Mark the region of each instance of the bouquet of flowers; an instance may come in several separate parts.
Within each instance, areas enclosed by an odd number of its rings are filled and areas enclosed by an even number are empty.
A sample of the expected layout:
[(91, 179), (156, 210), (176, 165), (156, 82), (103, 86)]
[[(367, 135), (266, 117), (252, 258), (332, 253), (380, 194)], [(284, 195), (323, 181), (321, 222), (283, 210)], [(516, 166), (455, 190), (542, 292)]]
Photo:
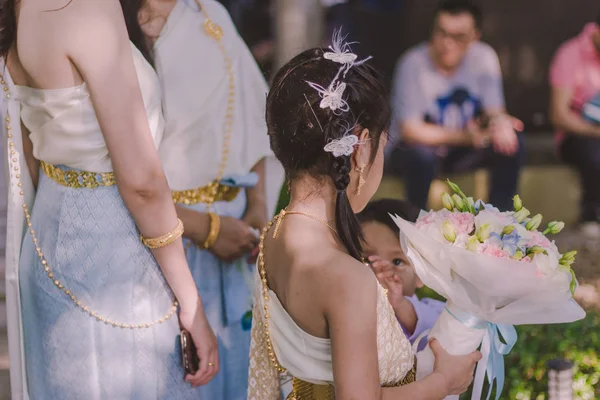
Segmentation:
[[(561, 254), (555, 244), (547, 236), (561, 231), (565, 223), (552, 221), (541, 232), (542, 215), (530, 216), (530, 211), (525, 208), (518, 196), (514, 196), (514, 211), (501, 212), (493, 206), (466, 196), (456, 184), (448, 182), (454, 194), (444, 193), (442, 197), (444, 209), (437, 211), (422, 212), (415, 224), (392, 215), (401, 232), (400, 238), (402, 246), (424, 284), (432, 288), (447, 299), (446, 307), (429, 334), (429, 338), (436, 338), (449, 353), (456, 355), (467, 354), (479, 348), (484, 356), (477, 366), (471, 399), (481, 399), (485, 376), (489, 381), (488, 399), (496, 379), (496, 400), (500, 397), (504, 382), (504, 369), (503, 356), (509, 353), (517, 338), (513, 325), (574, 322), (585, 317), (585, 312), (572, 298), (578, 282), (571, 268), (576, 252), (572, 251)], [(434, 355), (428, 347), (417, 355), (418, 361), (417, 380), (433, 371)]]

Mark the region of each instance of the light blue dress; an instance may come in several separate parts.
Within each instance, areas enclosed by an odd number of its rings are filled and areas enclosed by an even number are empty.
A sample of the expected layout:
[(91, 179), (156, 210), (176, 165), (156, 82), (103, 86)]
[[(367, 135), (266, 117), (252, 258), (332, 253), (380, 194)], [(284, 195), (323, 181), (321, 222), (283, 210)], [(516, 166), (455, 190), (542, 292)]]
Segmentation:
[[(140, 329), (123, 329), (98, 321), (83, 311), (48, 278), (28, 231), (23, 238), (19, 270), (22, 331), (27, 390), (31, 399), (67, 400), (72, 399), (138, 399), (142, 400), (185, 399), (203, 400), (199, 389), (195, 389), (185, 382), (180, 352), (178, 319), (176, 314), (163, 323)], [(104, 317), (127, 324), (145, 324), (163, 317), (172, 308), (173, 296), (152, 254), (140, 243), (139, 232), (115, 185), (92, 188), (73, 188), (60, 184), (41, 171), (32, 211), (32, 224), (42, 251), (56, 278), (92, 310)], [(30, 131), (35, 154), (39, 158), (64, 170), (111, 171), (112, 167), (85, 83), (78, 87), (49, 91), (15, 86), (14, 91), (21, 107), (21, 118)], [(139, 80), (150, 128), (155, 144), (160, 142), (164, 125), (161, 112), (161, 97), (157, 78), (153, 70), (140, 53), (132, 46)]]

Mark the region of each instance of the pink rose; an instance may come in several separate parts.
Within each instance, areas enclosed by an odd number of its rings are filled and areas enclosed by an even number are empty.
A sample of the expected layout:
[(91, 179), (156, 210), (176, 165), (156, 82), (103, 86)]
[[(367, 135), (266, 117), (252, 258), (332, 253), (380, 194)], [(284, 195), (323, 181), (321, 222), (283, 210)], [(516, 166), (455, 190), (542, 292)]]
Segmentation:
[(509, 254), (500, 247), (494, 244), (488, 243), (484, 245), (483, 245), (481, 249), (481, 253), (496, 257), (497, 258), (510, 258)]
[(556, 247), (553, 242), (552, 242), (545, 236), (541, 232), (537, 231), (530, 231), (530, 237), (526, 247), (532, 247), (537, 245), (547, 250), (554, 250)]

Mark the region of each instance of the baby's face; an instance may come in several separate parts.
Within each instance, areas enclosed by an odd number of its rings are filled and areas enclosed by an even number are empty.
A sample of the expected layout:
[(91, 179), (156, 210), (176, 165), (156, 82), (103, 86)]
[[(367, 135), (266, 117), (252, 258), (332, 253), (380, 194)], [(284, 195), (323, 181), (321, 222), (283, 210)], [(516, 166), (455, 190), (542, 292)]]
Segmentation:
[(365, 258), (374, 255), (390, 262), (397, 268), (403, 281), (404, 296), (413, 296), (417, 287), (422, 287), (422, 283), (416, 274), (414, 268), (401, 248), (399, 239), (395, 232), (385, 225), (374, 221), (362, 223), (363, 232), (366, 241), (365, 252)]

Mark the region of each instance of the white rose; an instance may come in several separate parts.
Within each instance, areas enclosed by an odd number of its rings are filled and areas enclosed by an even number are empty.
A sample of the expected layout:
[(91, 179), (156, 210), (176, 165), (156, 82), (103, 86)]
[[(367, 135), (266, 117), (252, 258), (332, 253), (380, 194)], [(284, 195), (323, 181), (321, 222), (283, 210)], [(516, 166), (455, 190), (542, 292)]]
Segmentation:
[(509, 214), (502, 213), (494, 210), (482, 210), (475, 218), (475, 226), (477, 231), (481, 227), (487, 223), (492, 232), (501, 233), (505, 226), (509, 225), (514, 224), (515, 221), (513, 217)]
[(547, 253), (549, 254), (537, 254), (533, 259), (533, 264), (537, 266), (538, 271), (545, 275), (553, 274), (558, 270), (559, 264), (559, 260), (557, 256), (552, 252)]

